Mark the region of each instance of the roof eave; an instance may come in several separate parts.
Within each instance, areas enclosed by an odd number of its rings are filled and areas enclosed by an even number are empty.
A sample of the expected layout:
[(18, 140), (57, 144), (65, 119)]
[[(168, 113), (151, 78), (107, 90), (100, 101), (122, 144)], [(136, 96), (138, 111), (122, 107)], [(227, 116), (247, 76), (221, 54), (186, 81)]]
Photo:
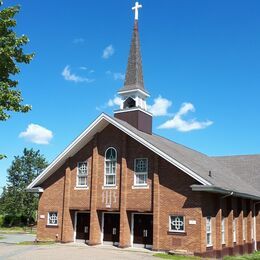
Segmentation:
[(191, 185), (192, 191), (197, 191), (214, 193), (233, 196), (236, 197), (238, 197), (255, 200), (260, 200), (260, 196), (258, 196), (250, 194), (239, 192), (232, 190), (224, 189), (216, 186), (210, 185), (212, 186), (204, 185)]

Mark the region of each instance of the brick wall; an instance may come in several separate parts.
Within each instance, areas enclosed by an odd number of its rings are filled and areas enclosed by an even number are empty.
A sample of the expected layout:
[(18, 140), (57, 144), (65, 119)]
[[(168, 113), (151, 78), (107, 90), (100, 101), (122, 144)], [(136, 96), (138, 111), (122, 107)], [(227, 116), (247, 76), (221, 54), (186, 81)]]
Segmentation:
[[(184, 250), (205, 256), (219, 256), (252, 251), (251, 227), (252, 221), (252, 201), (236, 199), (230, 197), (223, 199), (219, 195), (207, 193), (193, 192), (190, 187), (193, 184), (199, 184), (195, 180), (149, 150), (111, 125), (109, 125), (68, 161), (42, 185), (44, 191), (40, 198), (37, 236), (39, 240), (55, 239), (69, 242), (74, 240), (74, 219), (75, 211), (82, 210), (91, 212), (90, 238), (90, 245), (101, 244), (102, 211), (109, 211), (120, 212), (120, 247), (130, 246), (131, 218), (131, 212), (149, 212), (154, 214), (154, 223), (153, 250)], [(105, 151), (110, 147), (114, 147), (117, 151), (116, 187), (112, 189), (104, 188), (104, 159)], [(144, 189), (137, 189), (133, 187), (134, 181), (134, 158), (148, 158), (148, 187)], [(88, 161), (88, 181), (89, 187), (85, 189), (77, 189), (76, 185), (77, 169), (77, 162)], [(185, 215), (185, 233), (180, 233), (169, 232), (169, 215)], [(206, 247), (206, 216), (212, 216), (212, 247)], [(48, 211), (58, 211), (59, 222), (57, 227), (47, 227), (47, 215)], [(221, 234), (221, 217), (226, 216), (226, 226), (225, 245), (220, 244)], [(237, 224), (237, 243), (233, 244), (232, 223), (234, 215), (238, 219)], [(242, 238), (242, 220), (244, 216), (247, 220), (247, 229), (246, 242)], [(259, 231), (260, 218), (258, 213), (257, 220), (257, 226)], [(259, 242), (260, 236), (258, 231), (257, 236)]]

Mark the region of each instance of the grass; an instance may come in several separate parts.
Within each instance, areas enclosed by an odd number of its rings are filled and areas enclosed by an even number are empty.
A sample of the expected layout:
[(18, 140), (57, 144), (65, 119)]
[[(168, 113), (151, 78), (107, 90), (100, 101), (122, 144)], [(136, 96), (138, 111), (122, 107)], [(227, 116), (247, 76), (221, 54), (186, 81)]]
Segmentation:
[(25, 241), (17, 243), (19, 245), (51, 245), (57, 243), (54, 241), (50, 241), (40, 242), (28, 241)]
[(21, 227), (0, 227), (0, 233), (4, 234), (13, 233), (25, 233), (36, 234), (36, 230), (35, 228)]
[(154, 254), (154, 256), (162, 259), (180, 260), (189, 260), (189, 259), (193, 260), (197, 260), (202, 259), (198, 257), (188, 256), (175, 255), (171, 255), (164, 253), (156, 253), (158, 254)]
[(4, 237), (2, 236), (0, 236), (0, 240), (4, 239)]
[(230, 256), (224, 257), (224, 260), (260, 260), (260, 251), (256, 252), (252, 254), (248, 255), (236, 256)]

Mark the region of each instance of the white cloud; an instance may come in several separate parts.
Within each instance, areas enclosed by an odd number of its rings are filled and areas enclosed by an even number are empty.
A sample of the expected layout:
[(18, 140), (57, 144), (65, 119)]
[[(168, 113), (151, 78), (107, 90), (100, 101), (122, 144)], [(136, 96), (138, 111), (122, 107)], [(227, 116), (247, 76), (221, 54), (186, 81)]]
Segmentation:
[(165, 116), (169, 115), (168, 110), (171, 107), (172, 103), (171, 101), (167, 99), (160, 96), (159, 96), (155, 99), (154, 100), (154, 104), (152, 105), (148, 105), (148, 109), (153, 115), (154, 116)]
[(26, 130), (26, 131), (20, 133), (19, 136), (21, 138), (27, 139), (26, 140), (36, 144), (45, 144), (43, 145), (49, 144), (49, 143), (53, 137), (53, 132), (39, 125), (35, 124), (29, 124)]
[(122, 80), (122, 82), (125, 78), (125, 74), (123, 74), (119, 72), (115, 73), (113, 75), (114, 80)]
[(79, 67), (80, 70), (88, 70), (88, 68), (84, 66)]
[(122, 80), (122, 82), (125, 78), (125, 74), (124, 74), (120, 72), (113, 72), (109, 70), (108, 70), (104, 73), (107, 75), (113, 77), (114, 80)]
[(81, 77), (77, 75), (72, 73), (70, 69), (69, 65), (67, 65), (62, 72), (62, 76), (63, 76), (65, 80), (70, 81), (74, 81), (72, 82), (78, 83), (83, 82), (90, 83), (94, 81), (94, 79), (90, 79), (85, 77)]
[(115, 51), (113, 46), (112, 44), (108, 46), (103, 50), (103, 53), (102, 58), (104, 59), (108, 59), (113, 55)]
[(85, 39), (83, 38), (75, 38), (73, 41), (74, 44), (83, 44), (85, 41)]
[(109, 99), (108, 103), (107, 101), (107, 106), (110, 107), (117, 106), (121, 106), (121, 105), (123, 101), (120, 97), (116, 96), (112, 99)]
[(178, 131), (183, 132), (187, 132), (195, 130), (203, 129), (213, 124), (213, 122), (208, 120), (206, 121), (200, 122), (195, 119), (196, 118), (189, 120), (184, 120), (183, 117), (184, 116), (190, 112), (195, 112), (195, 108), (193, 104), (189, 103), (183, 103), (180, 109), (175, 115), (174, 117), (158, 127), (160, 129), (175, 129)]

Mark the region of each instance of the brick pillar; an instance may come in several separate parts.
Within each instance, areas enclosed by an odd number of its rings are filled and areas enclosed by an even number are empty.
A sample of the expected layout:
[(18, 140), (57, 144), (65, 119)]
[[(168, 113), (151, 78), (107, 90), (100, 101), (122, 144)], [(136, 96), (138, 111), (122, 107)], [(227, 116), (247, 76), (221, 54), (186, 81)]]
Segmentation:
[(127, 185), (128, 171), (126, 157), (127, 159), (127, 135), (123, 135), (122, 148), (122, 156), (121, 167), (121, 171), (120, 198), (120, 230), (119, 247), (123, 248), (130, 247), (131, 245), (131, 232), (130, 225), (127, 212)]
[[(236, 220), (236, 240), (235, 244), (233, 241), (233, 252), (234, 254), (238, 254), (239, 253), (238, 250), (238, 246), (237, 246), (239, 243), (239, 233), (238, 229), (239, 225), (238, 212), (237, 203), (238, 205), (237, 200), (239, 200), (235, 197), (232, 197), (232, 203), (233, 215), (233, 219)], [(233, 240), (233, 234), (232, 236), (232, 242)], [(233, 224), (232, 226), (232, 231), (233, 229)]]
[(221, 236), (221, 229), (222, 211), (222, 203), (221, 199), (219, 199), (216, 204), (216, 206), (218, 210), (216, 214), (215, 221), (215, 231), (216, 229), (215, 236), (215, 240), (216, 256), (219, 257), (221, 256), (222, 245)]
[(260, 203), (257, 203), (255, 207), (256, 211), (256, 236), (257, 246), (257, 250), (260, 250)]
[(158, 169), (159, 159), (157, 155), (154, 156), (153, 169), (153, 250), (158, 251), (160, 248), (160, 190), (159, 173)]
[(233, 219), (234, 215), (232, 201), (233, 198), (232, 197), (228, 197), (227, 200), (227, 210), (228, 214), (227, 219), (227, 238), (226, 245), (229, 249), (229, 254), (232, 255), (233, 253), (233, 245), (234, 247), (233, 240)]
[(242, 203), (242, 199), (238, 198), (235, 200), (237, 201), (236, 206), (237, 204), (237, 244), (239, 247), (239, 253), (242, 254), (243, 254), (243, 243), (244, 245), (243, 236), (243, 216)]
[(61, 241), (65, 243), (68, 242), (72, 242), (73, 240), (73, 226), (72, 219), (70, 213), (69, 207), (70, 203), (71, 180), (71, 174), (70, 163), (70, 159), (68, 159), (66, 163), (66, 167), (64, 180), (64, 184), (63, 203), (62, 222), (62, 228), (61, 237)]
[(91, 189), (90, 210), (90, 234), (89, 245), (97, 245), (101, 243), (101, 231), (100, 226), (97, 209), (97, 188), (99, 171), (98, 170), (99, 163), (98, 144), (98, 134), (96, 134), (94, 138), (93, 148), (92, 161), (91, 182)]

